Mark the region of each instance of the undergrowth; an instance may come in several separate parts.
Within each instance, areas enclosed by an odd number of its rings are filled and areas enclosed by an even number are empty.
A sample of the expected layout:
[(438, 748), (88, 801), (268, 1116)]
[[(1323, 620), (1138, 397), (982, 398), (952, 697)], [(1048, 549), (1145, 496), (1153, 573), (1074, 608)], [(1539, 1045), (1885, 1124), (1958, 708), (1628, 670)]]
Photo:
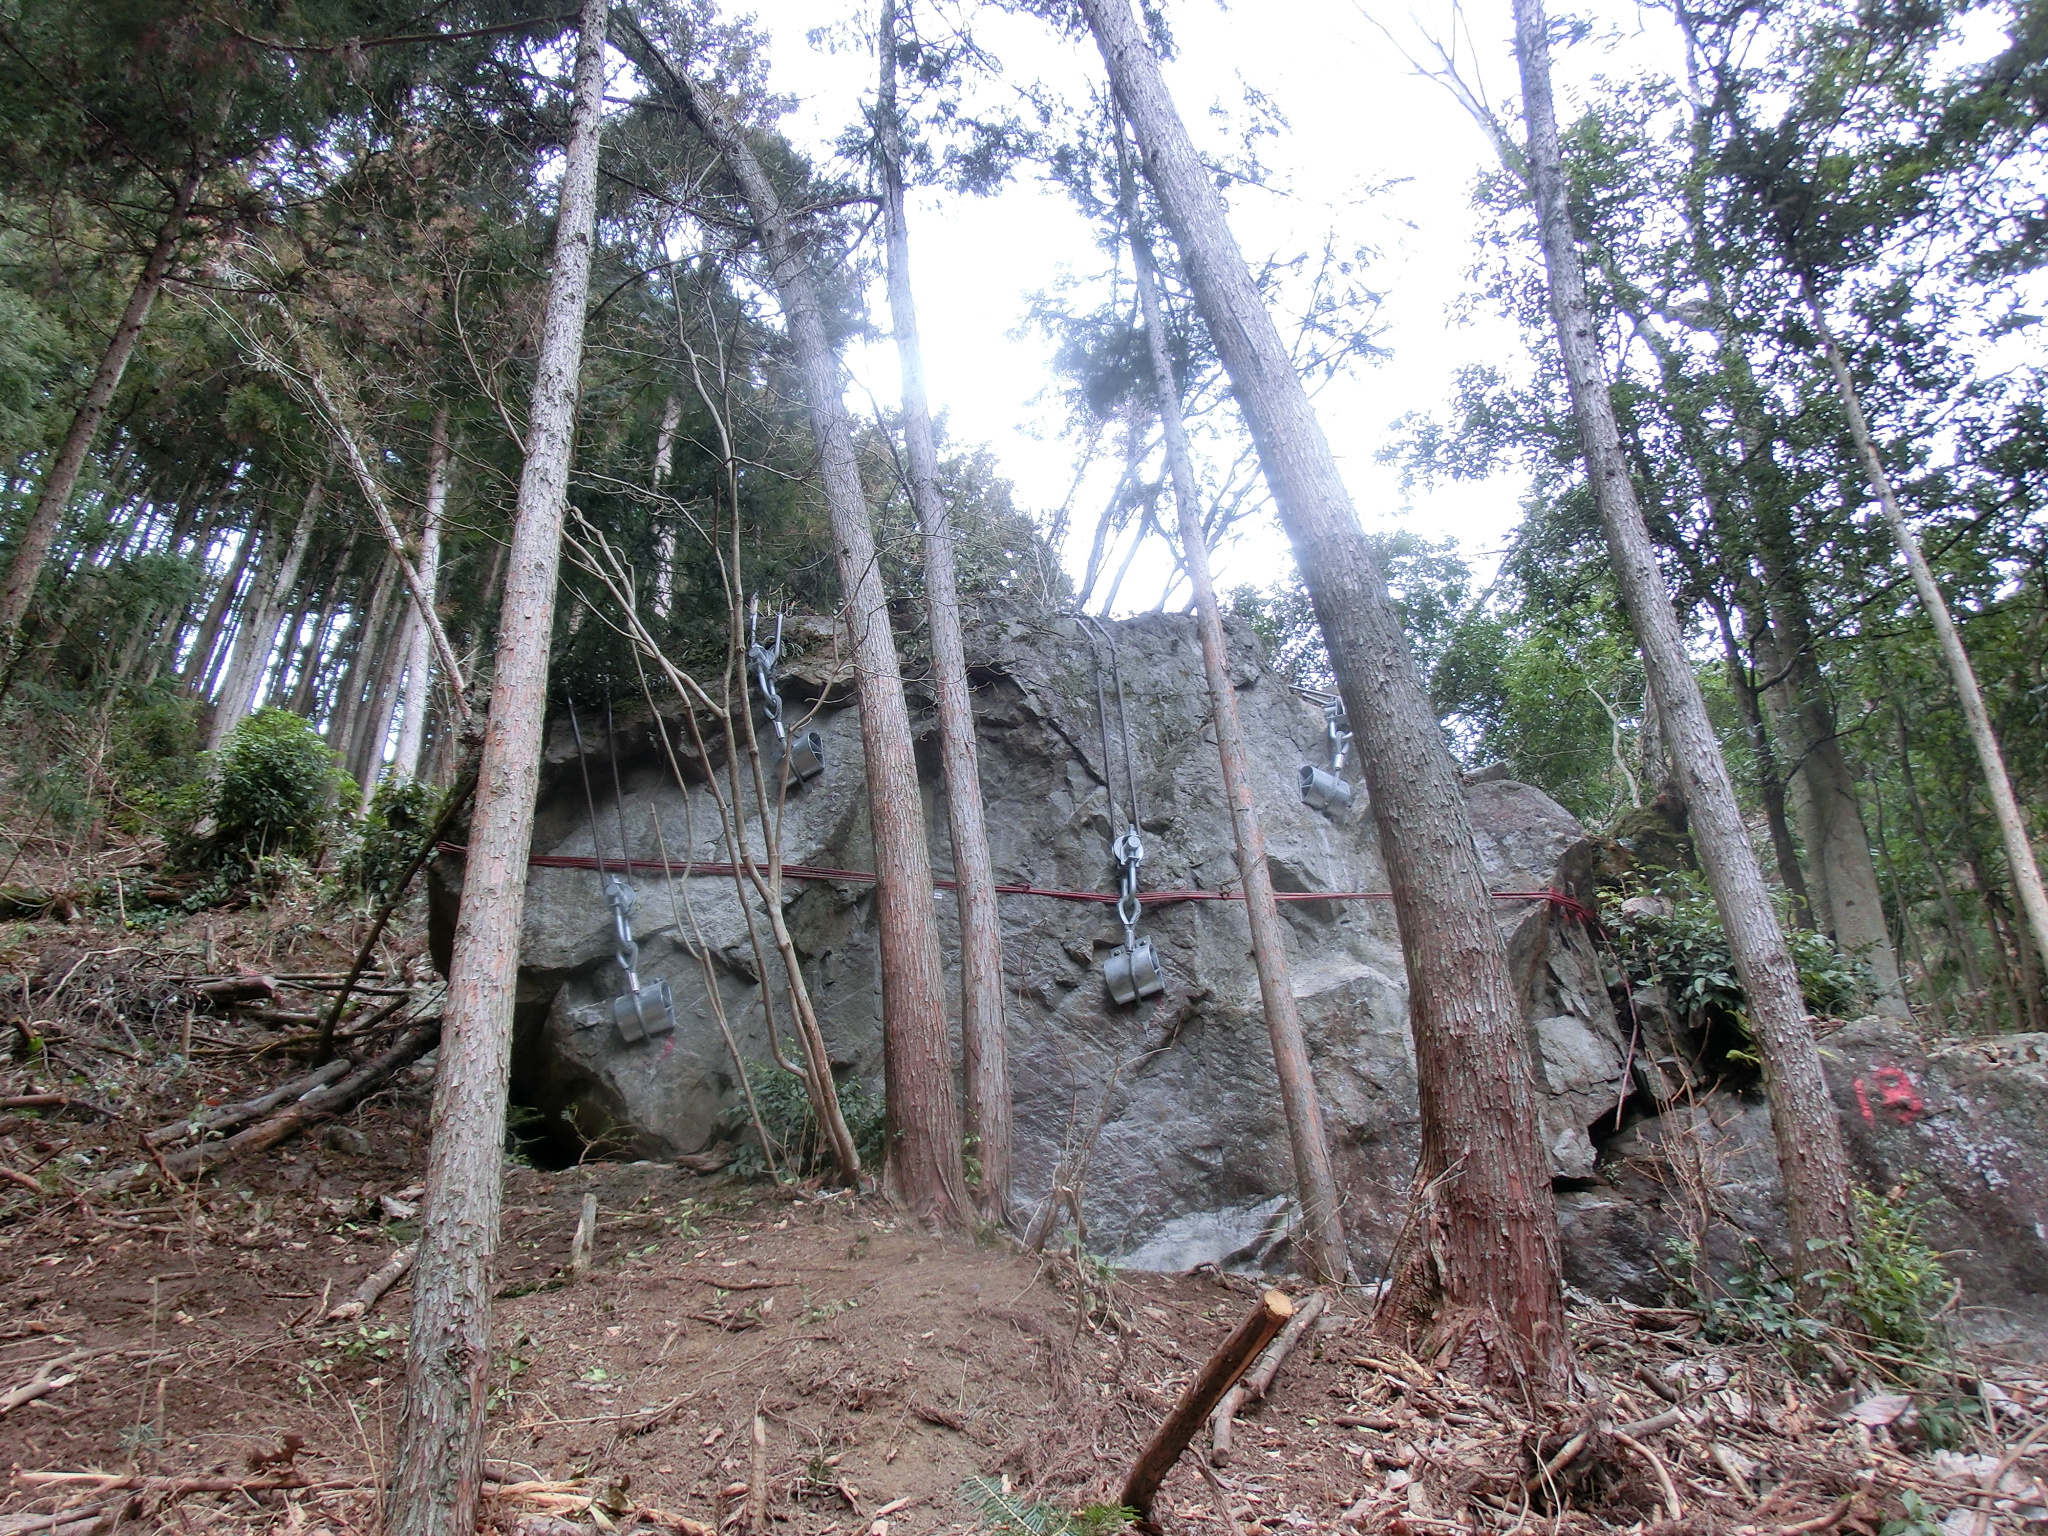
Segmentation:
[(431, 832), (441, 808), (441, 792), (425, 781), (386, 779), (379, 785), (366, 814), (348, 844), (339, 863), (335, 894), (341, 899), (379, 909), (395, 893), (399, 881), (419, 851), (422, 840)]
[[(820, 1125), (802, 1078), (772, 1063), (756, 1061), (748, 1064), (748, 1077), (764, 1130), (773, 1143), (778, 1164), (793, 1175), (803, 1176), (824, 1170), (834, 1162), (831, 1146)], [(854, 1079), (838, 1084), (837, 1090), (841, 1111), (864, 1167), (879, 1167), (885, 1149), (883, 1100)], [(763, 1176), (769, 1168), (760, 1148), (750, 1142), (741, 1148), (731, 1170), (743, 1176)]]
[(1136, 1511), (1120, 1506), (1092, 1504), (1071, 1512), (1045, 1502), (1029, 1500), (1009, 1489), (1005, 1481), (975, 1476), (962, 1487), (963, 1499), (979, 1511), (978, 1529), (1003, 1536), (1115, 1536), (1131, 1527), (1138, 1517)]
[(1857, 1229), (1853, 1238), (1819, 1243), (1804, 1277), (1812, 1294), (1803, 1301), (1798, 1284), (1753, 1239), (1746, 1241), (1745, 1262), (1725, 1278), (1712, 1274), (1695, 1240), (1674, 1239), (1674, 1271), (1711, 1339), (1767, 1341), (1794, 1357), (1816, 1354), (1849, 1363), (1892, 1385), (1913, 1389), (1952, 1374), (1955, 1342), (1949, 1322), (1960, 1289), (1924, 1233), (1927, 1206), (1910, 1181), (1881, 1195), (1860, 1187), (1854, 1190)]
[[(1662, 987), (1676, 1008), (1696, 1026), (1722, 1019), (1732, 1021), (1748, 1039), (1746, 1003), (1716, 906), (1701, 876), (1660, 871), (1653, 882), (1634, 877), (1602, 893), (1600, 916), (1632, 984)], [(1867, 966), (1839, 951), (1826, 935), (1798, 927), (1783, 910), (1779, 916), (1808, 1010), (1821, 1017), (1854, 1017), (1872, 995)], [(1654, 897), (1664, 908), (1662, 915), (1624, 915), (1623, 902), (1641, 896)]]

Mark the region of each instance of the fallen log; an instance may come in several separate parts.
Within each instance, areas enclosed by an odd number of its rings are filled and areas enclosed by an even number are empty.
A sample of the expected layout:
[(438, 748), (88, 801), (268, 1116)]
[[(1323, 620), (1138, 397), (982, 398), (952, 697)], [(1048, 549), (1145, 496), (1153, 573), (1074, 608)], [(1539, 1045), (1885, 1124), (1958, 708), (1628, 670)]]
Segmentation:
[(207, 1171), (251, 1152), (266, 1149), (296, 1134), (318, 1120), (356, 1103), (434, 1047), (440, 1039), (439, 1020), (401, 1036), (394, 1044), (338, 1082), (303, 1097), (279, 1113), (224, 1140), (188, 1148), (166, 1159), (171, 1171), (182, 1178)]
[(160, 1147), (246, 1123), (334, 1082), (348, 1073), (352, 1063), (341, 1059), (326, 1064), (315, 1071), (287, 1082), (255, 1098), (220, 1106), (193, 1118), (157, 1127), (146, 1132), (143, 1139), (147, 1145)]
[(242, 1021), (270, 1030), (293, 1029), (309, 1030), (321, 1023), (321, 1016), (315, 1013), (260, 1007), (244, 1006), (237, 1011)]
[(94, 1493), (137, 1491), (175, 1497), (195, 1493), (233, 1493), (301, 1489), (313, 1486), (308, 1479), (296, 1473), (268, 1477), (236, 1478), (206, 1476), (185, 1477), (84, 1472), (30, 1471), (15, 1469), (9, 1476), (15, 1486), (24, 1488), (79, 1487)]
[(1135, 1512), (1139, 1526), (1156, 1531), (1151, 1519), (1152, 1505), (1160, 1485), (1217, 1404), (1295, 1314), (1294, 1305), (1284, 1293), (1268, 1289), (1251, 1312), (1211, 1356), (1174, 1409), (1139, 1456), (1125, 1482), (1119, 1503)]
[(193, 993), (215, 1007), (222, 1008), (245, 1002), (270, 1001), (276, 997), (277, 987), (275, 980), (267, 976), (243, 974), (188, 982)]
[(1319, 1318), (1327, 1307), (1327, 1298), (1319, 1292), (1308, 1297), (1274, 1340), (1263, 1351), (1239, 1383), (1226, 1392), (1210, 1419), (1212, 1446), (1208, 1461), (1217, 1468), (1228, 1464), (1235, 1416), (1247, 1400), (1264, 1398), (1284, 1361), (1304, 1334)]
[(101, 1500), (50, 1513), (34, 1513), (0, 1517), (0, 1536), (83, 1536), (99, 1525), (115, 1504), (130, 1502), (126, 1500)]
[[(274, 1115), (227, 1138), (187, 1148), (161, 1160), (158, 1178), (184, 1179), (210, 1171), (247, 1154), (272, 1147), (367, 1096), (439, 1043), (440, 1023), (436, 1020), (403, 1034), (382, 1053), (358, 1067), (340, 1081), (307, 1094)], [(152, 1170), (146, 1162), (111, 1175), (106, 1186), (112, 1188), (149, 1178)]]
[(408, 1272), (416, 1257), (416, 1244), (403, 1249), (359, 1286), (349, 1299), (338, 1305), (326, 1315), (328, 1322), (351, 1321), (364, 1315)]

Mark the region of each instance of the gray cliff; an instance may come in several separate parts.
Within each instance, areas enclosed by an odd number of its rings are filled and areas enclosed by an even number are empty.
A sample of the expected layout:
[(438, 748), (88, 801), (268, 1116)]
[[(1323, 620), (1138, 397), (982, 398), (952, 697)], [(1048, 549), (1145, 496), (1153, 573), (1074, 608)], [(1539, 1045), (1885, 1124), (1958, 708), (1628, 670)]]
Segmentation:
[[(1101, 1124), (1081, 1197), (1090, 1247), (1144, 1267), (1179, 1267), (1242, 1253), (1283, 1210), (1292, 1174), (1241, 905), (1213, 900), (1148, 906), (1143, 923), (1168, 973), (1165, 994), (1127, 1008), (1109, 1001), (1101, 963), (1123, 935), (1109, 905), (1018, 894), (1001, 898), (1019, 1204), (1043, 1199), (1065, 1151)], [(1109, 784), (1126, 801), (1115, 683), (1121, 673), (1146, 851), (1145, 889), (1230, 889), (1237, 877), (1193, 619), (1162, 614), (1110, 625), (1116, 656), (1064, 615), (1016, 614), (983, 620), (968, 637), (990, 833), (999, 882), (1043, 889), (1113, 891)], [(764, 1062), (770, 1055), (747, 916), (730, 877), (634, 875), (642, 979), (667, 978), (678, 1002), (675, 1032), (629, 1045), (611, 1021), (609, 1002), (623, 987), (596, 873), (537, 867), (530, 877), (516, 1028), (514, 1093), (518, 1101), (632, 1156), (690, 1155), (745, 1133), (736, 1071), (706, 979), (710, 977), (739, 1057)], [(1519, 898), (1498, 905), (1542, 1092), (1542, 1133), (1561, 1198), (1570, 1276), (1585, 1290), (1653, 1301), (1665, 1290), (1662, 1249), (1683, 1212), (1660, 1168), (1659, 1141), (1681, 1122), (1654, 1114), (1657, 1096), (1701, 1090), (1687, 1070), (1695, 1049), (1656, 1007), (1617, 1010), (1589, 930), (1555, 903)], [(1389, 903), (1358, 899), (1285, 903), (1291, 961), (1361, 1274), (1377, 1274), (1404, 1215), (1419, 1136), (1402, 956)], [(1906, 1041), (1886, 1039), (1930, 1108), (1911, 1125), (1853, 1114), (1847, 1123), (1866, 1177), (1890, 1181), (1938, 1161), (1944, 1208), (1968, 1208), (1971, 1171), (2006, 1211), (1988, 1281), (2011, 1318), (2032, 1273), (2048, 1275), (2041, 1076), (1969, 1069), (1956, 1089)], [(1384, 892), (1386, 879), (1362, 785), (1350, 810), (1329, 815), (1301, 803), (1298, 765), (1329, 761), (1322, 711), (1269, 669), (1249, 629), (1231, 626), (1231, 663), (1275, 885), (1281, 892)], [(585, 731), (599, 850), (607, 859), (720, 861), (727, 857), (703, 764), (670, 726), (684, 785), (645, 717), (605, 738)], [(872, 887), (852, 881), (789, 881), (783, 900), (837, 1071), (880, 1090), (881, 1054)], [(857, 715), (824, 625), (810, 625), (810, 659), (787, 668), (784, 692), (825, 740), (826, 771), (790, 794), (780, 815), (786, 862), (838, 869), (872, 868)], [(1536, 787), (1481, 774), (1465, 790), (1490, 884), (1498, 892), (1561, 890), (1583, 898), (1597, 849), (1570, 815)], [(1724, 1092), (1684, 1112), (1735, 1162), (1729, 1220), (1771, 1242), (1777, 1194), (1763, 1109)], [(551, 733), (534, 844), (535, 854), (592, 855), (583, 776), (565, 724)], [(917, 721), (936, 871), (951, 869), (929, 712)], [(436, 921), (444, 940), (461, 864), (437, 867)], [(1858, 1051), (1836, 1089), (1868, 1096), (1873, 1072), (1855, 1035)], [(948, 969), (958, 962), (952, 896), (935, 893)], [(787, 993), (770, 949), (770, 984), (786, 1031)], [(1107, 765), (1097, 683), (1109, 705)]]

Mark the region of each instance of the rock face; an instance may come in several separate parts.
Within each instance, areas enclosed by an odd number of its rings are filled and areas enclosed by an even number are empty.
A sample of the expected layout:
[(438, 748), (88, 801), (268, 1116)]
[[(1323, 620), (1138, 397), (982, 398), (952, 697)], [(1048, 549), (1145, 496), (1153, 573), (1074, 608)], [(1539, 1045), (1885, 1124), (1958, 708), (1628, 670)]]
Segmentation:
[[(1127, 1008), (1109, 1001), (1101, 963), (1123, 934), (1108, 904), (1018, 893), (1002, 899), (1019, 1204), (1037, 1203), (1093, 1135), (1081, 1202), (1092, 1250), (1164, 1269), (1260, 1251), (1283, 1225), (1292, 1168), (1240, 904), (1209, 899), (1147, 906), (1142, 923), (1167, 971), (1165, 994)], [(1616, 1010), (1587, 930), (1550, 901), (1516, 897), (1498, 906), (1541, 1084), (1542, 1133), (1558, 1187), (1568, 1280), (1599, 1299), (1664, 1300), (1670, 1238), (1696, 1232), (1715, 1261), (1740, 1262), (1744, 1236), (1783, 1249), (1782, 1208), (1766, 1108), (1757, 1100), (1687, 1080), (1700, 1047), (1645, 990)], [(1129, 811), (1119, 681), (1147, 856), (1143, 889), (1227, 890), (1238, 879), (1192, 620), (1158, 615), (1111, 626), (1113, 650), (1066, 617), (1018, 613), (984, 620), (968, 637), (997, 879), (1039, 891), (1113, 892), (1111, 842)], [(679, 1025), (672, 1033), (628, 1044), (609, 1009), (624, 982), (596, 872), (536, 867), (530, 878), (515, 1038), (514, 1100), (611, 1153), (670, 1159), (741, 1137), (747, 1125), (736, 1061), (767, 1062), (760, 954), (785, 1050), (792, 1050), (787, 989), (760, 910), (727, 876), (634, 874), (641, 976), (671, 983)], [(1360, 1273), (1378, 1274), (1404, 1215), (1419, 1135), (1403, 966), (1389, 903), (1313, 896), (1384, 891), (1387, 884), (1361, 786), (1350, 809), (1330, 816), (1301, 803), (1298, 766), (1329, 763), (1322, 712), (1269, 670), (1249, 629), (1232, 627), (1231, 658), (1275, 887), (1312, 898), (1284, 904), (1292, 966)], [(1826, 1066), (1860, 1176), (1881, 1191), (1917, 1175), (1935, 1245), (1951, 1251), (1977, 1334), (2048, 1341), (2048, 1042), (2036, 1036), (1929, 1051), (1898, 1026), (1865, 1019), (1824, 1040)], [(565, 726), (550, 738), (534, 852), (680, 863), (726, 860), (718, 804), (688, 743), (644, 720), (576, 751)], [(820, 878), (786, 884), (783, 906), (838, 1072), (880, 1091), (881, 1055), (872, 885)], [(830, 870), (872, 869), (858, 727), (848, 679), (823, 664), (787, 668), (783, 692), (825, 740), (825, 772), (789, 794), (780, 814), (784, 860)], [(1494, 890), (1585, 894), (1598, 847), (1541, 791), (1491, 771), (1467, 780), (1468, 805)], [(951, 868), (929, 719), (919, 749), (936, 870)], [(436, 872), (436, 919), (443, 956), (461, 865), (444, 859)], [(935, 892), (948, 968), (957, 963), (953, 897)], [(764, 847), (749, 789), (745, 839)]]
[[(1127, 1008), (1107, 998), (1101, 961), (1123, 938), (1112, 908), (1101, 903), (1022, 895), (1002, 897), (1019, 1200), (1042, 1198), (1061, 1160), (1099, 1124), (1082, 1199), (1092, 1246), (1158, 1267), (1221, 1258), (1255, 1240), (1291, 1187), (1291, 1165), (1241, 905), (1212, 900), (1148, 906), (1142, 923), (1168, 973), (1165, 994)], [(969, 642), (997, 878), (1031, 888), (1111, 893), (1116, 871), (1109, 851), (1129, 799), (1117, 700), (1120, 679), (1146, 853), (1143, 888), (1227, 889), (1238, 879), (1192, 619), (1162, 615), (1112, 625), (1114, 654), (1067, 618), (1033, 615), (983, 622)], [(734, 1057), (765, 1062), (769, 1049), (746, 913), (730, 877), (634, 875), (642, 980), (668, 979), (680, 1026), (670, 1035), (628, 1045), (611, 1022), (609, 1000), (623, 984), (595, 871), (535, 868), (529, 886), (515, 1055), (515, 1097), (620, 1150), (657, 1157), (691, 1153), (744, 1128)], [(1374, 1273), (1399, 1225), (1417, 1150), (1418, 1126), (1403, 969), (1391, 907), (1384, 899), (1287, 902), (1293, 972), (1362, 1270)], [(1628, 1050), (1583, 928), (1544, 899), (1512, 899), (1499, 906), (1535, 1054), (1545, 1070), (1544, 1137), (1557, 1176), (1585, 1180), (1597, 1171), (1588, 1126), (1615, 1110)], [(1386, 880), (1361, 786), (1351, 809), (1332, 817), (1301, 803), (1298, 766), (1329, 763), (1322, 711), (1267, 669), (1250, 630), (1232, 626), (1232, 662), (1276, 888), (1283, 892), (1385, 892)], [(609, 742), (586, 736), (599, 853), (645, 861), (725, 860), (718, 812), (694, 757), (684, 760), (684, 788), (644, 723)], [(831, 881), (789, 882), (784, 904), (837, 1068), (879, 1089), (881, 1055), (872, 887)], [(857, 717), (841, 680), (797, 671), (784, 692), (813, 702), (828, 766), (783, 806), (783, 853), (792, 865), (871, 868)], [(1491, 884), (1501, 892), (1570, 887), (1591, 862), (1582, 829), (1540, 790), (1494, 776), (1467, 789)], [(564, 729), (552, 737), (534, 851), (589, 856), (594, 842), (575, 752)], [(936, 868), (950, 869), (934, 744), (922, 748)], [(957, 962), (953, 898), (937, 893), (948, 967)], [(770, 949), (770, 991), (788, 1045), (786, 988)], [(459, 870), (439, 871), (443, 927)], [(624, 796), (611, 794), (615, 752)]]
[[(1923, 1206), (1925, 1235), (1963, 1285), (1961, 1317), (1974, 1338), (2036, 1350), (2048, 1339), (2048, 1035), (2012, 1035), (1929, 1048), (1896, 1022), (1871, 1016), (1823, 1037), (1822, 1056), (1856, 1176), (1872, 1191)], [(1611, 1188), (1565, 1197), (1566, 1254), (1575, 1257), (1577, 1283), (1595, 1294), (1651, 1300), (1664, 1283), (1655, 1263), (1671, 1238), (1693, 1238), (1723, 1270), (1742, 1263), (1750, 1240), (1788, 1264), (1782, 1196), (1767, 1106), (1757, 1098), (1715, 1091), (1630, 1128), (1602, 1149)]]

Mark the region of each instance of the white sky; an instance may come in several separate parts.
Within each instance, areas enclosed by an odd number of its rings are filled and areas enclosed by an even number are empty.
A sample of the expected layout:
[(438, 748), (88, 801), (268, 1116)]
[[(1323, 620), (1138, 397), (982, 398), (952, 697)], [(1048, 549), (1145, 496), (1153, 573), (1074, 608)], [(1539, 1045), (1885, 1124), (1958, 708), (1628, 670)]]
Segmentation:
[[(1383, 294), (1385, 360), (1361, 366), (1320, 393), (1317, 407), (1368, 529), (1404, 525), (1432, 536), (1454, 535), (1480, 572), (1489, 574), (1519, 515), (1524, 483), (1512, 476), (1401, 493), (1396, 469), (1374, 461), (1398, 415), (1443, 408), (1457, 368), (1480, 360), (1521, 367), (1522, 347), (1512, 327), (1484, 312), (1461, 322), (1453, 316), (1475, 261), (1472, 185), (1492, 151), (1444, 88), (1420, 77), (1354, 0), (1266, 0), (1225, 9), (1214, 0), (1175, 0), (1168, 12), (1180, 51), (1167, 76), (1190, 131), (1226, 148), (1210, 108), (1221, 103), (1239, 120), (1246, 85), (1270, 97), (1292, 126), (1259, 148), (1281, 191), (1233, 191), (1232, 227), (1252, 260), (1319, 249), (1325, 232), (1381, 252), (1366, 280)], [(1044, 513), (1067, 496), (1076, 449), (1054, 436), (1055, 407), (1034, 400), (1050, 379), (1048, 349), (1037, 336), (1013, 340), (1031, 292), (1050, 286), (1063, 267), (1087, 271), (1100, 262), (1081, 218), (1060, 190), (1026, 179), (985, 200), (921, 192), (912, 205), (913, 262), (933, 405), (947, 413), (955, 443), (988, 442), (1027, 509)], [(773, 88), (800, 101), (782, 126), (802, 147), (821, 154), (873, 90), (871, 38), (872, 13), (828, 0), (771, 0), (759, 18), (773, 40)], [(1101, 70), (1093, 49), (1061, 44), (1040, 22), (982, 12), (975, 33), (1014, 79), (1048, 78), (1073, 95)], [(1219, 586), (1270, 583), (1292, 568), (1284, 538), (1268, 522), (1217, 553)], [(1476, 75), (1496, 101), (1513, 99), (1514, 66), (1505, 4), (1465, 13), (1478, 51)], [(1663, 17), (1608, 3), (1608, 21), (1633, 35), (1623, 52), (1669, 69), (1676, 47)], [(1423, 28), (1448, 37), (1455, 15), (1447, 0), (1423, 0), (1412, 13), (1383, 5), (1373, 13), (1421, 57)], [(892, 345), (860, 347), (848, 359), (857, 380), (885, 403), (897, 398)], [(1573, 79), (1632, 66), (1623, 55), (1582, 46), (1557, 61), (1565, 111)], [(1168, 569), (1164, 552), (1138, 561), (1116, 606), (1152, 606)], [(1067, 563), (1078, 567), (1104, 496), (1089, 490), (1077, 501)], [(809, 33), (836, 27), (847, 40), (838, 51), (811, 43)]]

